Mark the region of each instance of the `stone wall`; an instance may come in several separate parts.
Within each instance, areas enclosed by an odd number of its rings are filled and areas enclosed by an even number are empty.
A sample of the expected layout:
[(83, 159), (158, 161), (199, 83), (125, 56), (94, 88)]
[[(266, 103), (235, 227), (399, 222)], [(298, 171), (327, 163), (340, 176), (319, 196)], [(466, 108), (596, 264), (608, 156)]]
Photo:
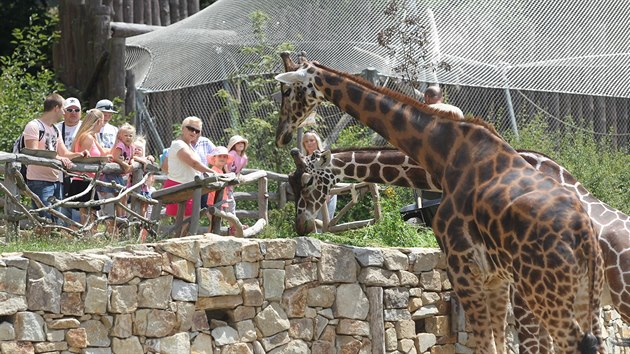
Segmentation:
[[(451, 286), (446, 276), (443, 255), (436, 249), (370, 249), (331, 245), (309, 238), (258, 240), (216, 236), (208, 234), (148, 245), (138, 245), (127, 248), (68, 253), (42, 253), (4, 254), (0, 259), (0, 354), (49, 353), (131, 354), (136, 353), (222, 353), (472, 353), (466, 346), (467, 335), (463, 320), (451, 298)], [(610, 322), (614, 322), (614, 315), (608, 314)]]

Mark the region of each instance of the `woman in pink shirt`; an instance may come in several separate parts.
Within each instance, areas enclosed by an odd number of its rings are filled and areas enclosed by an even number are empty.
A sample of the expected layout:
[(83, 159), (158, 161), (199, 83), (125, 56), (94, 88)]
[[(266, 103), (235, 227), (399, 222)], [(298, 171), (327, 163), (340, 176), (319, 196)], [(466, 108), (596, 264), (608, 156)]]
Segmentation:
[[(104, 124), (104, 120), (103, 113), (99, 110), (91, 108), (88, 112), (74, 139), (71, 150), (77, 152), (88, 150), (91, 157), (104, 156), (109, 152), (98, 143), (97, 135)], [(89, 187), (91, 180), (95, 177), (95, 173), (84, 173), (91, 179), (86, 179), (75, 177), (71, 179), (70, 189), (68, 195), (73, 196), (85, 191)], [(81, 196), (73, 201), (86, 202), (93, 200), (98, 200), (98, 195), (93, 190)], [(89, 214), (87, 208), (80, 208), (81, 223), (85, 225)], [(101, 209), (98, 206), (93, 208), (95, 210)]]

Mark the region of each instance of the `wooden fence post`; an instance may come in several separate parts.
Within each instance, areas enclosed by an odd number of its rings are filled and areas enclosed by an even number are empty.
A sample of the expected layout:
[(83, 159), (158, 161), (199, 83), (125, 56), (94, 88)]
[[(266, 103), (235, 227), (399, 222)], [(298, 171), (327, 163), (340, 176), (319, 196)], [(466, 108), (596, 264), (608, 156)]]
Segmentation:
[[(14, 218), (17, 208), (13, 203), (9, 197), (5, 197), (4, 202), (4, 213), (7, 218), (6, 228), (6, 242), (18, 241), (19, 233), (19, 220)], [(19, 197), (20, 192), (18, 188), (14, 177), (11, 171), (17, 165), (13, 162), (5, 163), (5, 178), (3, 183), (5, 187), (11, 194)]]
[[(125, 65), (124, 61), (125, 55), (125, 38), (114, 37), (110, 39), (110, 54), (109, 59), (108, 82), (108, 87), (109, 97), (114, 98), (114, 97), (125, 98)], [(123, 107), (124, 110), (126, 107)]]
[(258, 206), (259, 218), (264, 220), (268, 223), (268, 181), (267, 177), (263, 177), (258, 180)]

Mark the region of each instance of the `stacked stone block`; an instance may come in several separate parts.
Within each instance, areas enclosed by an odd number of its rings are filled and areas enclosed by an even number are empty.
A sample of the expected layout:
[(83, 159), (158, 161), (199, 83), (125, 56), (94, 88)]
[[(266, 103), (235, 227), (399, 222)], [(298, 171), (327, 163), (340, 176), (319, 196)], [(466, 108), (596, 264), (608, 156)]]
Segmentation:
[(76, 253), (30, 252), (19, 254), (5, 254), (0, 257), (0, 354), (45, 353), (65, 354), (74, 353), (96, 354), (173, 353), (223, 354), (336, 353), (472, 353), (466, 345), (467, 333), (462, 317), (454, 303), (442, 253), (436, 249), (384, 249), (358, 248), (328, 244), (309, 238), (262, 240), (232, 238), (208, 234), (154, 244)]

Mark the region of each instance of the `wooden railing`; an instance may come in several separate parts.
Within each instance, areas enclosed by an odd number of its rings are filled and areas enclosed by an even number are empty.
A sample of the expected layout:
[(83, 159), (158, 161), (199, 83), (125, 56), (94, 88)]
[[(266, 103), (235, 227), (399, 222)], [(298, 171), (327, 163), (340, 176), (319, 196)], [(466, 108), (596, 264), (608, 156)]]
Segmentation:
[[(206, 211), (214, 218), (209, 231), (218, 234), (226, 234), (227, 230), (221, 228), (220, 219), (228, 220), (236, 226), (235, 236), (251, 237), (261, 232), (268, 222), (269, 201), (275, 201), (280, 209), (288, 202), (294, 199), (288, 183), (287, 175), (266, 171), (246, 169), (239, 177), (232, 174), (202, 176), (191, 182), (155, 191), (149, 199), (136, 192), (146, 180), (148, 174), (156, 174), (156, 182), (165, 179), (155, 164), (144, 166), (134, 161), (130, 188), (103, 182), (96, 178), (92, 179), (91, 188), (101, 185), (116, 188), (121, 191), (116, 197), (105, 200), (93, 200), (84, 203), (74, 201), (76, 196), (60, 200), (53, 200), (49, 207), (44, 207), (40, 199), (28, 189), (19, 171), (20, 164), (33, 164), (55, 168), (73, 176), (80, 176), (85, 173), (90, 172), (99, 175), (105, 173), (123, 173), (117, 163), (77, 163), (66, 170), (58, 160), (19, 154), (0, 152), (0, 172), (5, 176), (0, 185), (0, 191), (3, 195), (4, 212), (0, 217), (6, 221), (7, 241), (16, 240), (19, 233), (20, 221), (29, 220), (32, 225), (44, 228), (60, 228), (77, 237), (82, 237), (95, 226), (115, 217), (113, 216), (102, 216), (83, 225), (72, 220), (53, 208), (60, 207), (94, 207), (109, 203), (113, 203), (124, 208), (130, 218), (116, 221), (126, 223), (127, 229), (135, 225), (140, 225), (161, 238), (174, 234), (178, 235), (182, 228), (187, 224), (189, 236), (200, 232), (200, 216), (203, 211), (200, 207), (201, 195), (211, 191), (221, 191), (228, 186), (257, 183), (257, 190), (250, 192), (235, 191), (234, 196), (237, 201), (252, 200), (257, 201), (257, 210), (237, 210), (235, 215), (223, 211), (211, 206)], [(350, 184), (342, 183), (331, 190), (331, 194), (352, 194), (352, 200), (346, 205), (330, 220), (326, 208), (323, 208), (323, 220), (318, 222), (324, 231), (337, 232), (363, 227), (379, 220), (381, 215), (377, 185), (366, 183)], [(369, 191), (375, 206), (373, 218), (339, 224), (339, 220)], [(177, 215), (173, 225), (160, 225), (162, 206), (169, 203), (183, 204), (187, 200), (193, 198), (193, 212), (191, 218), (184, 218), (183, 212), (184, 208), (179, 208), (181, 215)], [(48, 211), (65, 222), (69, 226), (52, 225), (38, 215), (39, 211)], [(148, 218), (140, 214), (140, 202), (153, 204), (153, 212)], [(33, 209), (25, 207), (21, 199), (22, 195), (35, 201), (39, 208)], [(257, 219), (254, 225), (245, 229), (239, 220), (244, 218)], [(131, 196), (131, 207), (121, 204), (122, 196)], [(268, 180), (272, 180), (279, 186), (277, 191), (269, 191)]]

